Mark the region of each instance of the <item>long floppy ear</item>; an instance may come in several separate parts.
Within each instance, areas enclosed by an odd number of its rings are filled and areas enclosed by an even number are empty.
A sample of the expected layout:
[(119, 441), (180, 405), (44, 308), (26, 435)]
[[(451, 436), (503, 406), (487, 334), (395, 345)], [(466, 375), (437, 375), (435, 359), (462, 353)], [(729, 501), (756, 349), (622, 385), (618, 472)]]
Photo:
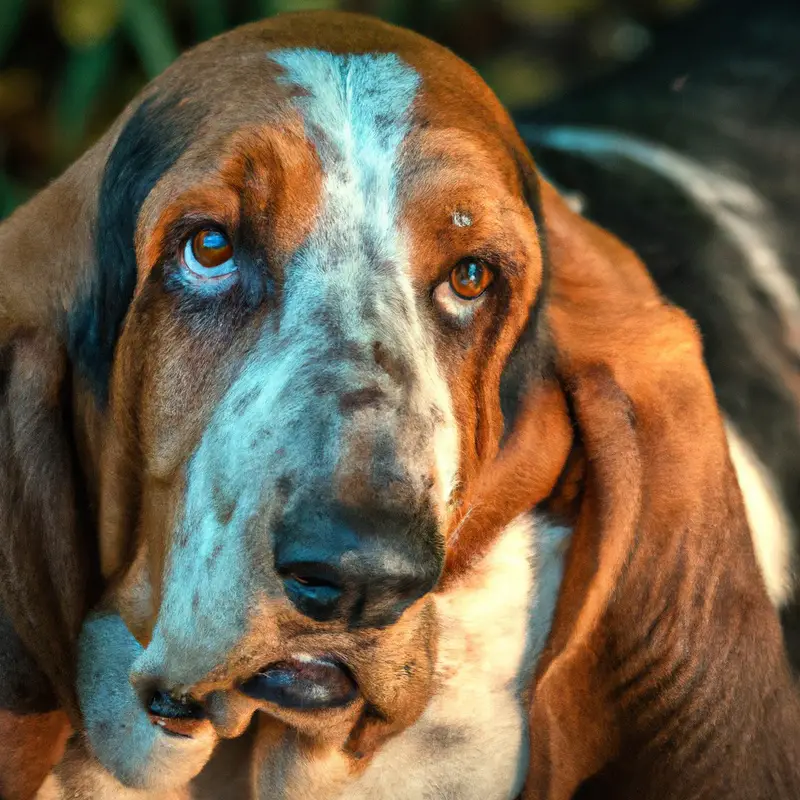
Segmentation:
[(82, 401), (67, 351), (68, 312), (81, 280), (87, 280), (94, 263), (94, 207), (97, 195), (95, 163), (101, 155), (95, 152), (0, 225), (0, 618), (4, 621), (0, 649), (0, 797), (31, 797), (61, 750), (77, 710), (74, 698), (74, 647), (91, 589), (94, 545), (88, 523), (91, 498), (84, 490), (74, 425)]
[(550, 639), (540, 661), (530, 709), (531, 761), (524, 799), (601, 798), (786, 798), (800, 796), (800, 704), (784, 652), (780, 627), (757, 566), (740, 493), (728, 452), (723, 426), (694, 325), (682, 312), (664, 301), (636, 256), (611, 236), (572, 212), (549, 185), (541, 186), (552, 283), (547, 315), (556, 350), (557, 371), (572, 403), (586, 460), (585, 480)]
[[(0, 225), (0, 620), (7, 629), (0, 642), (0, 665), (11, 665), (0, 673), (0, 797), (28, 797), (59, 752), (64, 730), (79, 717), (75, 689), (76, 642), (85, 613), (100, 591), (96, 526), (100, 454), (109, 375), (117, 338), (136, 284), (134, 235), (139, 209), (152, 188), (190, 141), (193, 121), (189, 112), (178, 110), (177, 100), (161, 101), (151, 93), (149, 99), (135, 101), (106, 136), (60, 178)], [(47, 725), (31, 708), (51, 712)]]

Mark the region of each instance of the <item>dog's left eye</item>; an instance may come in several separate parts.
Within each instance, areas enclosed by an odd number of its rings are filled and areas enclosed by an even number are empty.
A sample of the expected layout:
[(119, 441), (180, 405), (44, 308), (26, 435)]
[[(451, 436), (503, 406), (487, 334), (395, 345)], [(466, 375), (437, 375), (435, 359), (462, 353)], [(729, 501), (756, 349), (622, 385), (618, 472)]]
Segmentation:
[(198, 231), (186, 241), (183, 253), (183, 259), (187, 268), (196, 275), (203, 278), (219, 278), (235, 272), (237, 268), (234, 259), (234, 251), (232, 245), (224, 233), (214, 228), (209, 228)]
[(493, 281), (494, 276), (490, 268), (477, 259), (467, 258), (459, 262), (450, 273), (449, 283), (453, 293), (463, 300), (474, 300), (481, 296)]

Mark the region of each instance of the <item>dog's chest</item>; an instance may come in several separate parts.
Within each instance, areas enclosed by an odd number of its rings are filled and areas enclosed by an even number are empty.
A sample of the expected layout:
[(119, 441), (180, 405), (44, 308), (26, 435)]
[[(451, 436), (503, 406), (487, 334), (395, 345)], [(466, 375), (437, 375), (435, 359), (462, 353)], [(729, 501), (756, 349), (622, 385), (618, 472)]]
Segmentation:
[(285, 759), (281, 759), (280, 776), (268, 759), (258, 779), (260, 797), (366, 800), (448, 800), (505, 800), (515, 797), (521, 789), (527, 767), (528, 735), (522, 692), (529, 681), (550, 626), (558, 586), (567, 531), (524, 516), (510, 525), (483, 561), (463, 583), (435, 599), (441, 627), (436, 673), (437, 688), (431, 703), (416, 724), (386, 744), (363, 773), (354, 780), (349, 774), (346, 760), (337, 753), (310, 760), (297, 757), (287, 774)]

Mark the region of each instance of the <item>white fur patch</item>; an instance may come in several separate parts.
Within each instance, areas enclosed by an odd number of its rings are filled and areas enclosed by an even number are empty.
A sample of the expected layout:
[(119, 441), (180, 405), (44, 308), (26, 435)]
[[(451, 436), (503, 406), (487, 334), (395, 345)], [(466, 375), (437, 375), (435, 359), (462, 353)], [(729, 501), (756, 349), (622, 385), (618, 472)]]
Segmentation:
[(174, 789), (143, 790), (127, 788), (116, 780), (89, 756), (78, 742), (72, 740), (68, 747), (67, 753), (55, 772), (50, 774), (35, 796), (35, 800), (197, 800), (188, 786)]
[(766, 469), (744, 439), (740, 436), (731, 422), (726, 420), (726, 431), (731, 457), (742, 493), (755, 551), (770, 598), (776, 607), (781, 607), (791, 599), (794, 587), (793, 563), (794, 535), (786, 513)]
[[(157, 676), (171, 690), (184, 691), (225, 661), (252, 625), (252, 610), (265, 600), (283, 596), (280, 584), (272, 572), (271, 514), (280, 501), (280, 482), (288, 476), (307, 485), (329, 485), (347, 437), (339, 434), (343, 421), (336, 394), (343, 386), (359, 386), (366, 368), (337, 354), (330, 342), (372, 355), (376, 340), (404, 359), (413, 374), (413, 388), (402, 404), (410, 422), (386, 434), (395, 438), (412, 437), (421, 420), (431, 420), (431, 436), (414, 458), (414, 469), (429, 467), (435, 476), (435, 503), (444, 519), (458, 470), (459, 442), (449, 391), (435, 358), (435, 342), (420, 312), (398, 218), (396, 178), (420, 76), (395, 55), (337, 55), (308, 48), (273, 52), (269, 57), (284, 69), (277, 82), (293, 89), (286, 99), (301, 116), (308, 137), (316, 147), (323, 176), (320, 203), (313, 230), (285, 268), (279, 308), (269, 315), (237, 376), (217, 406), (187, 469), (185, 504), (170, 551), (163, 598), (152, 641), (134, 669)], [(368, 380), (384, 380), (387, 396), (402, 389), (373, 370)], [(231, 509), (227, 519), (220, 519), (219, 507)]]
[[(98, 760), (110, 773), (102, 782), (119, 786), (121, 797), (123, 785), (131, 788), (163, 792), (181, 787), (201, 771), (216, 744), (216, 737), (211, 729), (191, 738), (174, 736), (152, 724), (129, 680), (130, 667), (143, 650), (128, 630), (121, 618), (115, 615), (89, 616), (84, 624), (79, 642), (78, 691), (87, 742)], [(97, 770), (98, 777), (104, 771)]]
[[(415, 353), (418, 370), (426, 386), (425, 395), (436, 402), (444, 417), (444, 423), (436, 426), (434, 433), (440, 502), (444, 509), (454, 488), (458, 467), (458, 430), (453, 420), (449, 392), (437, 366), (432, 343), (417, 313), (405, 245), (398, 228), (397, 181), (402, 144), (410, 126), (410, 116), (420, 81), (419, 75), (395, 54), (336, 55), (315, 49), (280, 50), (269, 57), (287, 71), (279, 81), (303, 88), (308, 94), (294, 99), (295, 106), (301, 111), (308, 135), (317, 145), (325, 178), (322, 216), (307, 247), (309, 280), (318, 279), (336, 265), (336, 283), (350, 283), (351, 289), (340, 296), (341, 317), (351, 326), (359, 320), (364, 292), (374, 284), (374, 298), (384, 313), (387, 324), (392, 322), (391, 291), (387, 291), (386, 275), (375, 285), (375, 259), (398, 266), (391, 283), (398, 294), (393, 302), (402, 304), (411, 317), (402, 336), (406, 341), (406, 351)], [(364, 234), (371, 238), (372, 256), (363, 253)]]

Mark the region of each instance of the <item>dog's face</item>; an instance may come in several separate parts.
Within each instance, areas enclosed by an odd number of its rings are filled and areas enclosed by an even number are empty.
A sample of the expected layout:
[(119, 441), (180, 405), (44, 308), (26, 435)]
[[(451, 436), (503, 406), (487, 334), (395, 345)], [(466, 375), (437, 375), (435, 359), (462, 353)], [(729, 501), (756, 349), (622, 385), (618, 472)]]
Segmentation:
[[(753, 728), (769, 701), (790, 709), (795, 697), (775, 616), (761, 581), (699, 338), (688, 318), (660, 298), (642, 263), (618, 241), (572, 212), (546, 183), (538, 185), (532, 163), (504, 110), (472, 70), (427, 40), (357, 16), (318, 14), (285, 17), (230, 33), (191, 52), (157, 80), (85, 158), (0, 227), (0, 600), (19, 637), (108, 768), (127, 782), (157, 790), (184, 783), (202, 768), (219, 735), (237, 735), (261, 706), (259, 739), (270, 791), (290, 781), (280, 742), (292, 742), (299, 764), (330, 769), (324, 753), (337, 752), (346, 779), (368, 765), (379, 744), (433, 710), (435, 738), (456, 742), (453, 764), (485, 760), (490, 749), (512, 752), (526, 740), (520, 715), (501, 746), (489, 719), (452, 738), (447, 702), (462, 709), (492, 681), (512, 720), (528, 699), (532, 665), (524, 613), (537, 614), (528, 525), (518, 526), (514, 557), (494, 558), (511, 521), (544, 501), (575, 523), (550, 633), (532, 687), (529, 797), (571, 797), (584, 779), (623, 761), (633, 798), (654, 784), (661, 795), (696, 796), (697, 754), (711, 752), (709, 737), (692, 737), (713, 715), (716, 752), (738, 771), (713, 770), (728, 785), (775, 786), (773, 754), (798, 737), (790, 720), (769, 741)], [(501, 576), (513, 576), (518, 620), (504, 630), (482, 615), (477, 635), (464, 634), (454, 661), (436, 627), (459, 626), (473, 605), (436, 614), (454, 596), (504, 595)], [(64, 720), (45, 749), (40, 723), (11, 712), (12, 766), (23, 755), (33, 792), (59, 752)], [(99, 606), (89, 590), (97, 538), (106, 593)], [(664, 719), (683, 755), (663, 759)], [(500, 687), (489, 664), (495, 652), (510, 671)], [(393, 782), (417, 751), (413, 746), (387, 773)], [(683, 675), (680, 692), (650, 691)], [(505, 777), (519, 785), (522, 760)], [(538, 230), (547, 230), (547, 267)], [(505, 645), (517, 644), (513, 670)]]
[(526, 200), (525, 158), (506, 113), (478, 77), (452, 55), (411, 34), (378, 23), (321, 16), (315, 23), (292, 16), (237, 32), (198, 48), (165, 74), (122, 124), (104, 172), (99, 204), (101, 259), (107, 227), (114, 229), (105, 258), (124, 252), (126, 229), (135, 255), (135, 288), (114, 353), (109, 392), (110, 420), (101, 468), (102, 556), (106, 576), (118, 576), (116, 605), (147, 651), (135, 667), (137, 685), (183, 694), (231, 688), (276, 661), (310, 657), (345, 662), (368, 701), (391, 718), (389, 706), (413, 690), (422, 706), (435, 644), (435, 622), (424, 598), (435, 586), (475, 476), (497, 453), (504, 433), (500, 381), (515, 345), (528, 325), (541, 283), (542, 259), (534, 216)]

